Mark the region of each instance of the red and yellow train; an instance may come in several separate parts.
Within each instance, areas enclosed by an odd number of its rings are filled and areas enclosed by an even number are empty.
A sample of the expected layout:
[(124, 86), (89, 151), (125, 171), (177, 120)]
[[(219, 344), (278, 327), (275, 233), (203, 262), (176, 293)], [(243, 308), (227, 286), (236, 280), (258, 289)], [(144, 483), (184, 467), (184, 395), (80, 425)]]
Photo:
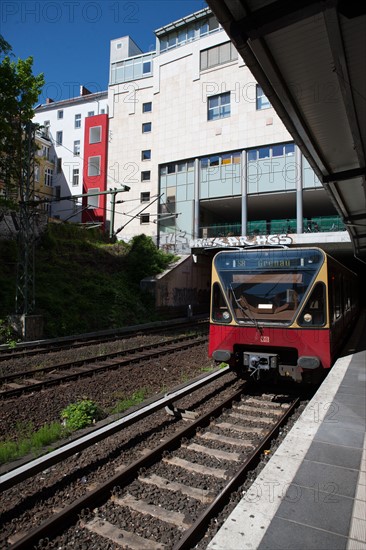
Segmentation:
[(213, 258), (210, 322), (209, 355), (219, 362), (226, 362), (240, 375), (257, 379), (271, 379), (275, 377), (289, 377), (298, 382), (318, 382), (325, 370), (331, 367), (350, 327), (358, 315), (357, 275), (318, 248), (262, 248), (221, 251)]

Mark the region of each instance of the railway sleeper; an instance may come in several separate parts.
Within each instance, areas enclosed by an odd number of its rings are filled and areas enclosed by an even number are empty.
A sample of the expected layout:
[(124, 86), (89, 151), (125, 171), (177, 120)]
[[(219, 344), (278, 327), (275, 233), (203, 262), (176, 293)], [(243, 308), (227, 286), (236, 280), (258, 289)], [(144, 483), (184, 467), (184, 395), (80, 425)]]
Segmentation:
[[(254, 413), (256, 412), (256, 408), (252, 406), (249, 406), (245, 404), (238, 404), (240, 405), (235, 404), (234, 403), (232, 409), (249, 413)], [(283, 409), (266, 407), (261, 411), (267, 414), (275, 415), (276, 416), (281, 416), (283, 413)]]
[(226, 436), (221, 434), (217, 434), (213, 432), (207, 432), (202, 433), (197, 431), (196, 436), (211, 441), (224, 443), (230, 446), (234, 446), (238, 447), (255, 449), (255, 445), (249, 440), (235, 438)]
[(119, 528), (109, 522), (98, 517), (96, 517), (82, 526), (88, 530), (118, 545), (130, 548), (134, 550), (163, 550), (167, 547), (150, 539), (147, 539)]
[(197, 473), (201, 475), (207, 475), (212, 476), (219, 479), (227, 479), (227, 472), (223, 469), (213, 468), (206, 465), (191, 462), (187, 460), (181, 458), (175, 457), (169, 458), (163, 458), (163, 462), (186, 470), (190, 472)]
[(276, 421), (272, 418), (265, 417), (258, 415), (241, 414), (240, 412), (233, 412), (229, 413), (230, 417), (238, 419), (244, 422), (261, 423), (268, 424), (272, 424)]
[(208, 504), (212, 502), (215, 497), (211, 495), (209, 491), (204, 489), (198, 489), (178, 482), (174, 482), (162, 477), (155, 474), (152, 474), (147, 477), (139, 476), (138, 480), (143, 483), (153, 485), (159, 488), (171, 491), (175, 493), (179, 492), (188, 497), (199, 501), (204, 504)]
[(181, 447), (185, 448), (189, 450), (215, 457), (215, 458), (230, 461), (239, 462), (240, 458), (240, 454), (235, 452), (230, 452), (217, 449), (212, 449), (208, 447), (194, 443), (182, 443)]
[(217, 427), (221, 429), (225, 429), (230, 431), (234, 431), (242, 433), (251, 433), (259, 435), (263, 435), (265, 431), (264, 429), (256, 427), (243, 426), (235, 424), (228, 422), (221, 422), (216, 424), (216, 428)]
[(183, 530), (191, 527), (191, 523), (186, 522), (184, 514), (166, 509), (160, 506), (148, 504), (148, 503), (141, 499), (137, 499), (133, 496), (129, 494), (123, 497), (112, 496), (111, 499), (116, 505), (123, 507), (127, 507), (142, 514), (147, 514), (154, 518), (169, 524), (173, 525), (178, 528)]

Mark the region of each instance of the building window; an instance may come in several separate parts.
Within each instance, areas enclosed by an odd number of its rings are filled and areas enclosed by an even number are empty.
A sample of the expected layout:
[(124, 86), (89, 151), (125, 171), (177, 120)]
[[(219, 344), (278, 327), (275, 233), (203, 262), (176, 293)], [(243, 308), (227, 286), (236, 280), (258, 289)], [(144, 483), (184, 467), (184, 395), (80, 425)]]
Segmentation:
[(87, 116), (89, 117), (94, 116), (94, 111), (89, 111)]
[(89, 142), (90, 144), (97, 143), (101, 142), (101, 130), (102, 130), (101, 126), (97, 126), (95, 127), (91, 127), (89, 130)]
[(78, 169), (73, 169), (72, 176), (72, 186), (78, 186), (79, 184), (79, 169), (77, 168)]
[(200, 56), (200, 66), (201, 70), (205, 70), (212, 67), (230, 62), (238, 59), (238, 55), (237, 51), (231, 41), (223, 44), (206, 49), (201, 51)]
[(36, 182), (39, 182), (39, 178), (40, 168), (38, 164), (35, 164), (34, 169), (34, 178)]
[(57, 158), (57, 162), (56, 171), (57, 173), (61, 173), (62, 169), (62, 158)]
[(99, 206), (99, 196), (97, 193), (101, 192), (99, 188), (91, 188), (93, 189), (88, 189), (87, 193), (88, 195), (90, 194), (94, 196), (88, 196), (87, 199), (87, 207), (91, 209), (97, 209)]
[(140, 56), (135, 57), (116, 62), (111, 64), (111, 84), (115, 84), (147, 77), (152, 75), (153, 63), (152, 64), (153, 54), (151, 53), (147, 53)]
[(56, 134), (56, 146), (62, 145), (63, 137), (63, 132), (61, 131), (57, 131)]
[(41, 145), (41, 149), (39, 149), (37, 154), (38, 154), (39, 157), (43, 157), (47, 159), (49, 159), (49, 147), (45, 146), (46, 145)]
[(295, 152), (295, 143), (282, 143), (275, 145), (253, 149), (247, 151), (247, 161), (249, 162), (271, 158), (286, 157), (294, 156)]
[(214, 15), (203, 18), (197, 22), (195, 21), (178, 30), (172, 31), (159, 38), (160, 53), (169, 49), (175, 48), (193, 40), (196, 40), (208, 34), (219, 30), (220, 26)]
[(150, 133), (152, 128), (152, 123), (150, 122), (146, 122), (148, 123), (143, 123), (142, 126), (142, 133)]
[(147, 102), (142, 104), (142, 111), (143, 113), (152, 112), (152, 102)]
[(45, 168), (45, 185), (48, 186), (52, 186), (53, 172), (53, 170), (49, 168)]
[(147, 160), (151, 160), (151, 150), (143, 150), (141, 153), (141, 160), (143, 161)]
[(94, 157), (89, 157), (88, 162), (88, 176), (92, 177), (93, 176), (99, 176), (100, 174), (100, 167), (101, 157), (99, 156), (92, 156)]
[(149, 202), (150, 200), (150, 192), (141, 192), (140, 195), (140, 201), (141, 203), (145, 202)]
[(150, 181), (151, 177), (151, 171), (142, 171), (141, 174), (141, 181)]
[(227, 92), (209, 97), (208, 98), (208, 120), (216, 120), (221, 118), (225, 118), (230, 116), (230, 92)]
[(271, 105), (268, 99), (264, 93), (262, 88), (259, 84), (256, 87), (256, 108), (257, 110), (261, 110), (266, 109), (271, 107)]
[(140, 224), (148, 224), (150, 221), (150, 214), (141, 214), (140, 217)]
[(74, 127), (77, 128), (81, 128), (81, 114), (76, 114), (75, 117), (75, 123)]
[(79, 156), (80, 154), (80, 140), (76, 140), (75, 142), (74, 140), (74, 145), (73, 150), (74, 156)]
[(57, 113), (57, 119), (63, 119), (63, 114), (64, 114), (63, 110), (58, 110)]

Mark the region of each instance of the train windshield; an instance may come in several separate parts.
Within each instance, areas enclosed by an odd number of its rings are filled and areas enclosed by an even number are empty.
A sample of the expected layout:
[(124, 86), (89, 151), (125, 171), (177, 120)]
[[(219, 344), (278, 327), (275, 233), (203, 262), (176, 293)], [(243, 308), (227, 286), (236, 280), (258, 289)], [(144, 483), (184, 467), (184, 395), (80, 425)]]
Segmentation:
[[(287, 324), (292, 321), (302, 302), (305, 295), (325, 259), (322, 252), (316, 249), (277, 249), (273, 250), (250, 250), (221, 252), (214, 259), (214, 264), (228, 303), (231, 307), (232, 313), (238, 321), (243, 323), (272, 322)], [(220, 320), (220, 312), (213, 302), (213, 317)]]

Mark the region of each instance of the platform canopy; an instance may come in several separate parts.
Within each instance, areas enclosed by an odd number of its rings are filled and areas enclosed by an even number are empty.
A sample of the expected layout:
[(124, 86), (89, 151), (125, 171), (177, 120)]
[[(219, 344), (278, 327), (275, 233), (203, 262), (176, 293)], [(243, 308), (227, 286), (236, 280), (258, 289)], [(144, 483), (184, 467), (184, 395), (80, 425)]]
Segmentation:
[(361, 0), (206, 0), (208, 4), (227, 33), (279, 116), (326, 189), (348, 229), (356, 257), (366, 262), (366, 186), (365, 182), (366, 104), (366, 3)]

